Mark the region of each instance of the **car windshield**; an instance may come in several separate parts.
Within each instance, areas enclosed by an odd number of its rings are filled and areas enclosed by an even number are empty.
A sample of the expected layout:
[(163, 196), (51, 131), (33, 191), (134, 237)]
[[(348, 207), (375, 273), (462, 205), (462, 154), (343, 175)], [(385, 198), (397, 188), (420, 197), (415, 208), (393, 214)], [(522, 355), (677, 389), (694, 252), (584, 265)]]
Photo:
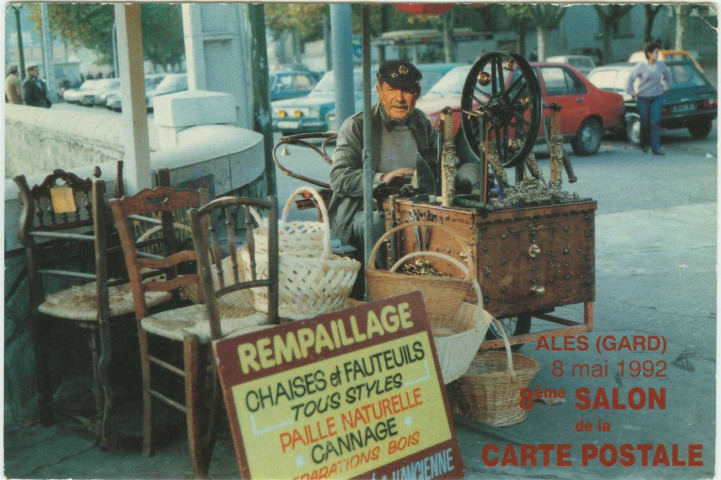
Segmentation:
[(592, 66), (590, 62), (587, 59), (575, 57), (570, 57), (568, 63), (574, 67), (590, 67)]
[(669, 69), (671, 73), (672, 81), (670, 88), (672, 90), (706, 85), (706, 80), (695, 67), (692, 63), (684, 63), (682, 64), (670, 65)]
[(617, 70), (599, 70), (592, 72), (587, 79), (595, 86), (600, 89), (611, 91), (619, 91), (616, 86), (615, 82), (617, 75), (623, 71), (624, 79), (628, 77), (628, 70), (619, 71)]
[[(333, 71), (328, 71), (316, 85), (311, 92), (310, 95), (332, 95), (335, 91), (335, 83)], [(362, 96), (363, 86), (362, 75), (362, 71), (357, 68), (354, 72), (354, 91), (356, 96)], [(372, 86), (372, 94), (376, 91)]]
[(457, 67), (451, 70), (432, 87), (425, 95), (425, 97), (461, 96), (464, 83), (472, 66), (468, 64), (468, 66)]
[(187, 84), (187, 76), (183, 75), (174, 75), (172, 76), (167, 76), (158, 84), (157, 89), (160, 90), (174, 90), (186, 88)]
[(98, 80), (87, 80), (80, 86), (80, 90), (89, 90), (94, 88), (97, 86)]
[(104, 80), (99, 80), (96, 86), (97, 88), (102, 89), (112, 89), (119, 88), (120, 86), (120, 81), (117, 79), (102, 79)]

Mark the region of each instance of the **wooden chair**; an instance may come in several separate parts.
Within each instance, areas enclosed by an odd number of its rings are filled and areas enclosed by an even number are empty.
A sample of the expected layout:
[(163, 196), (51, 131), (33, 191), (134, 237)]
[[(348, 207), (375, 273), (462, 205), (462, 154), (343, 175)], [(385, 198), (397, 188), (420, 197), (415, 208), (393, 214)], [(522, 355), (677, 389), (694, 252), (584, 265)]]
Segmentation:
[[(201, 285), (205, 303), (210, 340), (214, 341), (267, 325), (279, 324), (278, 309), (279, 280), (278, 265), (278, 209), (276, 196), (269, 196), (267, 200), (239, 197), (225, 197), (219, 198), (200, 208), (190, 210), (190, 217)], [(211, 409), (205, 430), (204, 447), (205, 471), (207, 472), (214, 445), (219, 413), (222, 409), (222, 397), (213, 360), (211, 356), (212, 391), (210, 403)], [(255, 241), (253, 231), (254, 223), (248, 207), (265, 210), (267, 221), (267, 275), (260, 272), (255, 263)], [(258, 312), (253, 309), (251, 288), (268, 288), (268, 302), (267, 313)], [(241, 329), (226, 327), (230, 309), (247, 309), (247, 316)], [(253, 259), (249, 265), (243, 265), (240, 256), (238, 227), (245, 225), (245, 246), (248, 250), (248, 258)], [(235, 312), (229, 316), (237, 318), (239, 313)], [(224, 219), (224, 225), (220, 225), (220, 219)]]
[[(179, 292), (192, 285), (196, 285), (197, 302), (203, 302), (205, 290), (199, 286), (199, 278), (192, 263), (199, 259), (191, 246), (176, 247), (176, 238), (187, 236), (185, 213), (189, 207), (199, 208), (207, 200), (207, 191), (175, 190), (164, 186), (153, 189), (145, 189), (132, 196), (111, 200), (110, 205), (115, 218), (132, 287), (140, 346), (141, 366), (143, 381), (143, 409), (144, 413), (143, 450), (146, 455), (152, 455), (156, 438), (153, 398), (184, 413), (186, 417), (190, 453), (194, 476), (201, 478), (206, 476), (210, 457), (207, 438), (215, 436), (206, 431), (211, 412), (204, 412), (204, 407), (211, 407), (210, 402), (202, 402), (201, 398), (216, 382), (212, 365), (208, 361), (211, 357), (209, 346), (211, 336), (205, 304), (198, 303), (150, 315), (143, 294), (149, 291)], [(222, 332), (228, 333), (244, 327), (267, 323), (266, 316), (253, 311), (249, 300), (240, 301), (234, 297), (232, 302), (217, 301)], [(136, 243), (131, 234), (138, 222), (156, 223), (161, 227), (153, 236), (163, 236), (163, 250), (151, 253), (144, 251), (147, 242)], [(159, 381), (164, 371), (182, 380), (185, 400), (176, 400), (170, 392), (161, 389), (169, 386)], [(145, 269), (164, 270), (167, 276), (149, 281), (142, 280)], [(172, 346), (182, 346), (175, 358), (166, 356)], [(154, 214), (159, 214), (160, 220), (152, 220)], [(185, 266), (185, 272), (178, 268)]]
[[(34, 342), (39, 418), (42, 425), (51, 425), (54, 420), (54, 411), (68, 413), (53, 403), (55, 385), (50, 370), (48, 349), (57, 342), (52, 332), (58, 333), (56, 325), (60, 322), (73, 327), (70, 331), (73, 336), (78, 332), (86, 332), (91, 352), (95, 411), (89, 419), (73, 412), (72, 416), (79, 420), (95, 432), (103, 449), (109, 445), (107, 423), (114, 396), (109, 373), (112, 355), (111, 320), (117, 326), (116, 318), (133, 313), (132, 295), (123, 268), (110, 270), (116, 278), (109, 279), (109, 265), (112, 250), (119, 251), (117, 238), (113, 235), (105, 193), (105, 182), (101, 180), (82, 179), (71, 173), (57, 169), (40, 184), (29, 188), (25, 175), (16, 176), (14, 180), (18, 188), (21, 207), (18, 236), (26, 251), (30, 297), (30, 311), (29, 316)], [(45, 290), (51, 284), (42, 280), (45, 276), (61, 277), (64, 288), (53, 293)], [(149, 305), (158, 305), (170, 297), (164, 293), (152, 293), (146, 300)], [(119, 162), (115, 193), (122, 192), (122, 164)]]

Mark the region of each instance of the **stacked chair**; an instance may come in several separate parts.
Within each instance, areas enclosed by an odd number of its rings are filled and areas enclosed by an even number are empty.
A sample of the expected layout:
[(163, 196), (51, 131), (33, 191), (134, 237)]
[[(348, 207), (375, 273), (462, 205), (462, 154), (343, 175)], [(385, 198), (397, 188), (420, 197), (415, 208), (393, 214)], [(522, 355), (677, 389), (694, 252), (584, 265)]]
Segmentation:
[[(241, 198), (220, 198), (207, 204), (207, 191), (178, 190), (166, 187), (144, 189), (134, 195), (109, 201), (121, 242), (132, 290), (140, 347), (143, 399), (143, 451), (147, 456), (153, 453), (158, 428), (154, 401), (163, 403), (185, 414), (191, 460), (194, 477), (206, 478), (214, 444), (221, 397), (212, 359), (211, 341), (236, 333), (277, 323), (277, 273), (264, 280), (244, 281), (238, 262), (235, 228), (245, 223), (236, 221), (235, 216), (245, 205), (267, 210), (271, 228), (277, 229), (277, 207), (274, 197), (266, 201)], [(148, 292), (171, 292), (178, 300), (191, 299), (186, 306), (151, 314), (146, 299)], [(266, 314), (253, 310), (250, 288), (267, 287), (273, 306)], [(140, 242), (131, 234), (140, 222), (156, 226), (151, 235)], [(169, 376), (182, 381), (183, 391), (180, 401), (172, 395), (173, 381), (162, 382)], [(277, 265), (277, 240), (268, 246), (269, 263)], [(248, 223), (247, 243), (253, 245), (252, 228)], [(148, 241), (156, 245), (159, 240), (162, 248), (148, 249)], [(188, 231), (189, 213), (192, 219), (192, 241)], [(223, 227), (216, 226), (220, 218), (226, 219)], [(227, 239), (224, 247), (218, 240), (222, 237)], [(251, 221), (246, 209), (246, 222)]]
[[(26, 252), (30, 304), (29, 321), (34, 343), (39, 420), (43, 426), (53, 424), (55, 413), (66, 413), (79, 420), (96, 434), (102, 449), (111, 443), (108, 421), (115, 394), (109, 377), (112, 354), (112, 333), (124, 323), (121, 318), (133, 314), (133, 298), (123, 268), (113, 268), (113, 251), (118, 258), (120, 249), (110, 221), (104, 181), (100, 179), (81, 178), (58, 168), (41, 183), (30, 187), (24, 175), (15, 177), (21, 208), (18, 237)], [(61, 331), (72, 336), (87, 336), (91, 355), (94, 401), (94, 412), (89, 415), (55, 404), (53, 395), (63, 379), (57, 369), (64, 366), (61, 362), (49, 363), (50, 350), (57, 345), (57, 334)], [(74, 285), (52, 293), (47, 277), (59, 277)], [(151, 307), (169, 300), (169, 294), (149, 293), (145, 301)], [(122, 162), (118, 162), (115, 196), (123, 195)], [(95, 176), (100, 177), (100, 171), (96, 167)]]

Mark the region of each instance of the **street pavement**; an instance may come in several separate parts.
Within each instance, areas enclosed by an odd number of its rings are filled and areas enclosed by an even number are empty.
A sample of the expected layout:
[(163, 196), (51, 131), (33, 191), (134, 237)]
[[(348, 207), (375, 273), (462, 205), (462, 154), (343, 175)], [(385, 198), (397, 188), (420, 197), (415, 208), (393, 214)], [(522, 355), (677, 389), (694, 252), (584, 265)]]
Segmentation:
[[(662, 139), (666, 157), (648, 155), (616, 138), (606, 139), (599, 153), (590, 157), (570, 156), (579, 180), (565, 189), (598, 201), (595, 230), (596, 248), (596, 293), (594, 330), (586, 335), (589, 350), (557, 351), (538, 350), (536, 344), (527, 344), (518, 352), (536, 358), (541, 368), (530, 387), (555, 390), (564, 389), (567, 401), (552, 406), (536, 402), (523, 423), (499, 429), (455, 425), (468, 478), (576, 479), (700, 479), (713, 477), (716, 421), (716, 396), (717, 129), (705, 140), (693, 140), (686, 131), (664, 131)], [(50, 428), (14, 426), (5, 430), (5, 476), (12, 478), (191, 478), (192, 473), (183, 436), (148, 459), (135, 452), (100, 453), (89, 437), (65, 423)], [(578, 409), (575, 396), (582, 386), (592, 391), (617, 388), (622, 402), (628, 404), (628, 392), (633, 388), (665, 390), (665, 408), (632, 410)], [(637, 449), (623, 467), (609, 455), (622, 444), (652, 444), (647, 463), (662, 462), (657, 445), (665, 445), (672, 463), (672, 445), (679, 445), (678, 462), (689, 459), (689, 444), (700, 444), (702, 466), (643, 466), (643, 456)], [(665, 352), (620, 351), (596, 353), (595, 342), (601, 336), (620, 339), (662, 337), (666, 340)], [(511, 456), (505, 466), (487, 464), (501, 457), (492, 452), (484, 462), (483, 449), (498, 448), (502, 453), (508, 444), (518, 454), (521, 445), (543, 445), (552, 451), (543, 467), (543, 454), (535, 455), (537, 466), (515, 466)], [(226, 430), (222, 429), (210, 469), (215, 478), (238, 478), (231, 441)], [(298, 162), (303, 174), (327, 180), (327, 164), (295, 151), (280, 160)], [(608, 373), (595, 378), (571, 376), (572, 365), (603, 365), (608, 361)], [(278, 172), (278, 194), (282, 204), (292, 190), (303, 183)], [(655, 376), (633, 378), (632, 361), (652, 361)], [(608, 466), (595, 458), (582, 465), (582, 450), (604, 449)], [(560, 317), (581, 319), (582, 311), (577, 305), (557, 309)], [(568, 445), (570, 466), (557, 466), (557, 446)], [(539, 146), (536, 154), (547, 178), (549, 169), (547, 153)], [(314, 218), (315, 211), (292, 212), (291, 218)], [(591, 432), (576, 432), (580, 421), (590, 423)], [(558, 360), (564, 364), (563, 376), (553, 366)], [(543, 322), (534, 321), (534, 331), (545, 328)], [(624, 362), (626, 370), (621, 376), (619, 362)], [(597, 431), (600, 424), (608, 431)]]

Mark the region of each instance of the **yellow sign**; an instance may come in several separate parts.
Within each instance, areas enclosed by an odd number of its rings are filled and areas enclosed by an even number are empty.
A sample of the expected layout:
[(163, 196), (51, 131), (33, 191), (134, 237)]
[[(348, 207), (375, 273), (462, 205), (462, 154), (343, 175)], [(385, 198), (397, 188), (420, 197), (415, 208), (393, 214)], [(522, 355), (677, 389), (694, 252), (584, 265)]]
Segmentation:
[(416, 293), (301, 322), (297, 322), (218, 342), (215, 346), (219, 361), (219, 368), (242, 476), (256, 478), (306, 479), (368, 477), (436, 478), (463, 477), (463, 467), (452, 427), (436, 358), (420, 294)]

